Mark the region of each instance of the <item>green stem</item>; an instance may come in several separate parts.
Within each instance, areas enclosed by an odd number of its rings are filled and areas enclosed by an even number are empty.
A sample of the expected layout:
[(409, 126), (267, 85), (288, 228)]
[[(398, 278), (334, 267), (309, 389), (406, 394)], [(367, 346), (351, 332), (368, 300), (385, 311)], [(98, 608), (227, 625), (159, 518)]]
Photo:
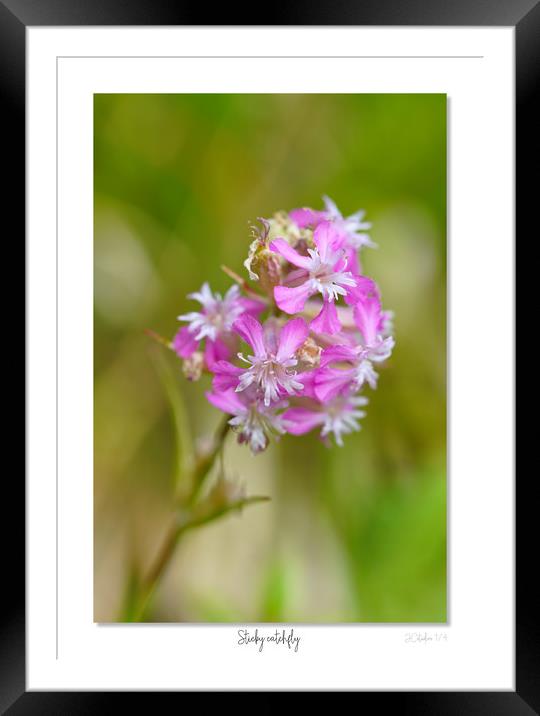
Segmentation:
[[(152, 564), (141, 586), (140, 606), (133, 621), (141, 621), (157, 584), (173, 556), (176, 545), (181, 534), (188, 529), (202, 524), (208, 520), (201, 521), (187, 519), (181, 522), (176, 518), (169, 528), (155, 560)], [(195, 464), (189, 482), (191, 489), (187, 497), (180, 501), (179, 508), (188, 510), (194, 506), (206, 479), (214, 463), (222, 448), (229, 430), (228, 421), (231, 417), (226, 415), (215, 436), (212, 449), (208, 454), (201, 456)]]
[(183, 522), (171, 525), (154, 564), (149, 572), (142, 589), (142, 595), (139, 601), (139, 607), (134, 616), (133, 621), (140, 622), (143, 618), (147, 607), (160, 578), (169, 563), (180, 536), (189, 530), (209, 523), (232, 511), (241, 509), (248, 505), (270, 501), (268, 496), (252, 496), (250, 497), (242, 497), (227, 503), (215, 505), (212, 509), (195, 510), (193, 514), (185, 518)]
[[(143, 621), (147, 609), (154, 592), (173, 555), (180, 536), (187, 531), (208, 523), (233, 510), (240, 509), (245, 506), (270, 499), (262, 496), (243, 497), (222, 501), (198, 501), (201, 491), (217, 457), (222, 451), (229, 429), (230, 415), (226, 415), (215, 434), (211, 450), (197, 458), (191, 470), (187, 484), (189, 490), (177, 499), (177, 511), (157, 554), (139, 588), (132, 620), (136, 622)], [(174, 348), (171, 342), (150, 329), (145, 332), (154, 340), (170, 349)]]
[(167, 339), (151, 329), (144, 329), (144, 332), (150, 337), (157, 342), (171, 350), (175, 350), (173, 348), (172, 342)]
[(254, 298), (267, 304), (269, 303), (268, 297), (251, 287), (249, 283), (245, 279), (241, 277), (228, 267), (222, 264), (221, 266), (222, 271), (239, 285), (246, 293)]
[(195, 464), (190, 482), (192, 490), (185, 501), (186, 506), (191, 507), (197, 499), (208, 475), (217, 457), (223, 448), (224, 443), (230, 427), (229, 425), (230, 415), (226, 415), (221, 424), (216, 432), (213, 443), (213, 448), (208, 454), (201, 456)]
[(142, 621), (147, 607), (159, 580), (161, 576), (172, 556), (179, 536), (179, 530), (175, 520), (169, 529), (156, 558), (149, 571), (140, 589), (139, 607), (134, 616), (133, 621), (138, 622)]

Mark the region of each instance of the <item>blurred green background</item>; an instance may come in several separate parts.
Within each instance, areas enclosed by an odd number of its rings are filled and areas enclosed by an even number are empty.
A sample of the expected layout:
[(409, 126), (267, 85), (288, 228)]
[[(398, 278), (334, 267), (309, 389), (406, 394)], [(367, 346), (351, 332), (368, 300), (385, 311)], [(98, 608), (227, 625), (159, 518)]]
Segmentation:
[(94, 620), (116, 621), (132, 570), (148, 569), (170, 521), (177, 461), (174, 410), (186, 409), (195, 440), (205, 442), (222, 417), (203, 398), (210, 379), (188, 384), (174, 355), (149, 340), (143, 331), (149, 326), (170, 339), (177, 329), (176, 315), (196, 308), (185, 296), (208, 280), (214, 290), (224, 291), (231, 283), (219, 268), (222, 263), (245, 275), (242, 265), (249, 245), (248, 220), (305, 205), (320, 209), (323, 192), (333, 198), (345, 215), (364, 207), (379, 249), (363, 251), (364, 272), (379, 281), (385, 307), (395, 311), (396, 351), (383, 369), (360, 432), (348, 437), (344, 448), (325, 449), (314, 434), (300, 438), (287, 436), (256, 458), (229, 438), (224, 455), (227, 467), (249, 494), (269, 495), (272, 499), (185, 535), (153, 600), (149, 621), (446, 622), (446, 95), (207, 95), (95, 95), (95, 323), (94, 334), (95, 382), (95, 575)]

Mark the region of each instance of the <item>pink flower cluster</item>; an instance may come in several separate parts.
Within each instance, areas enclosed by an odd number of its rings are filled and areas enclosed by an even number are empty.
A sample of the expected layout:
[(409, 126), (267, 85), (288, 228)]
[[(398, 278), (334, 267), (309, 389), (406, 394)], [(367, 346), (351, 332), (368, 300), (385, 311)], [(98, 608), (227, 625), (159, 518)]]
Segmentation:
[(254, 453), (265, 450), (270, 438), (286, 434), (300, 435), (316, 429), (326, 443), (332, 435), (338, 445), (343, 445), (343, 436), (359, 429), (367, 399), (361, 392), (367, 386), (375, 389), (378, 377), (375, 367), (389, 357), (394, 346), (390, 312), (383, 311), (379, 289), (374, 281), (362, 274), (359, 253), (363, 246), (374, 246), (366, 232), (371, 226), (363, 221), (363, 211), (345, 218), (330, 199), (324, 197), (325, 209), (319, 211), (307, 208), (296, 209), (287, 214), (280, 212), (270, 219), (260, 219), (262, 229), (255, 230), (246, 265), (253, 284), (233, 285), (222, 298), (205, 283), (200, 291), (188, 296), (201, 304), (201, 309), (177, 317), (187, 324), (178, 331), (173, 341), (174, 350), (184, 361), (184, 373), (193, 380), (205, 369), (212, 374), (212, 390), (206, 394), (210, 403), (231, 417), (229, 423), (238, 436), (239, 442), (248, 444)]

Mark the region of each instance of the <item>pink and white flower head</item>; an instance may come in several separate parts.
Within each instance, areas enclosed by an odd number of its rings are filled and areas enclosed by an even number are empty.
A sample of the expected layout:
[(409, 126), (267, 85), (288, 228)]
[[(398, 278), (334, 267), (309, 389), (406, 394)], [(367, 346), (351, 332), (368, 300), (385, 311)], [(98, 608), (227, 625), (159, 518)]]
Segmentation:
[(270, 406), (265, 406), (259, 399), (255, 388), (238, 393), (232, 388), (219, 392), (208, 392), (206, 396), (210, 403), (227, 414), (232, 416), (228, 423), (238, 435), (238, 442), (248, 444), (252, 452), (256, 454), (266, 449), (270, 436), (277, 437), (283, 435), (286, 431), (282, 415), (282, 409), (287, 406), (287, 402), (281, 401)]
[[(389, 358), (394, 346), (393, 336), (384, 337), (383, 333), (386, 317), (381, 310), (379, 298), (372, 295), (361, 300), (353, 308), (354, 319), (359, 333), (359, 342), (355, 345), (346, 344), (331, 346), (322, 351), (320, 362), (320, 368), (315, 379), (315, 393), (319, 400), (324, 401), (331, 399), (341, 393), (357, 392), (367, 382), (371, 388), (376, 388), (378, 376), (373, 367), (373, 362), (380, 363)], [(337, 364), (345, 364), (345, 368), (333, 367)]]
[(302, 435), (316, 428), (321, 428), (320, 436), (323, 440), (333, 435), (337, 445), (343, 446), (343, 436), (360, 430), (359, 420), (367, 414), (359, 409), (367, 404), (368, 399), (362, 396), (337, 396), (330, 401), (314, 404), (310, 407), (293, 407), (285, 411), (283, 418), (287, 431), (294, 435)]
[(274, 296), (277, 306), (286, 313), (293, 314), (302, 312), (308, 299), (315, 294), (320, 294), (323, 300), (321, 311), (311, 324), (312, 331), (330, 333), (338, 332), (341, 326), (334, 303), (342, 296), (348, 303), (355, 303), (373, 282), (361, 276), (356, 276), (347, 269), (348, 259), (343, 244), (343, 237), (331, 222), (324, 221), (319, 223), (313, 234), (314, 249), (307, 249), (307, 254), (301, 254), (284, 239), (278, 238), (270, 243), (270, 249), (279, 254), (290, 264), (296, 268), (289, 272), (286, 279), (287, 285), (274, 286)]
[[(249, 298), (235, 285), (222, 297), (205, 283), (200, 291), (189, 296), (201, 304), (201, 310), (181, 315), (178, 319), (188, 323), (176, 334), (173, 345), (178, 355), (193, 362), (187, 377), (199, 370), (202, 357), (199, 348), (204, 340), (204, 362), (212, 375), (212, 390), (206, 394), (210, 403), (230, 416), (229, 423), (242, 443), (246, 443), (255, 454), (267, 448), (270, 438), (288, 434), (298, 436), (317, 429), (324, 443), (342, 445), (345, 436), (359, 430), (367, 400), (361, 393), (367, 384), (374, 388), (379, 378), (374, 368), (390, 357), (394, 344), (391, 312), (382, 308), (379, 289), (371, 278), (360, 275), (357, 257), (359, 247), (372, 245), (365, 231), (370, 227), (363, 220), (363, 211), (345, 218), (330, 199), (325, 198), (325, 210), (298, 209), (290, 213), (289, 225), (295, 222), (302, 231), (285, 231), (273, 239), (266, 230), (263, 248), (258, 244), (247, 262), (251, 280), (255, 265), (259, 279), (268, 268), (265, 262), (271, 261), (279, 267), (263, 289), (269, 292), (269, 299), (254, 300), (260, 280), (253, 284), (239, 281)], [(249, 346), (249, 350), (241, 350), (241, 340)]]
[(347, 253), (350, 270), (354, 273), (361, 273), (358, 255), (358, 251), (364, 247), (376, 248), (376, 244), (371, 239), (367, 231), (371, 230), (371, 223), (364, 221), (365, 211), (360, 210), (345, 218), (333, 200), (327, 196), (323, 196), (323, 201), (326, 209), (320, 211), (307, 208), (296, 209), (290, 212), (290, 217), (299, 228), (311, 227), (316, 228), (322, 221), (331, 221), (339, 234), (343, 236), (343, 246)]
[[(265, 406), (280, 400), (284, 393), (293, 395), (303, 390), (304, 386), (297, 378), (297, 373), (294, 369), (298, 362), (295, 353), (307, 338), (309, 330), (305, 321), (301, 318), (294, 319), (284, 324), (280, 331), (276, 334), (275, 325), (271, 321), (267, 330), (252, 316), (246, 314), (233, 324), (233, 328), (252, 349), (254, 354), (246, 357), (241, 352), (237, 356), (250, 367), (242, 369), (228, 366), (228, 375), (237, 379), (235, 391), (242, 392), (252, 385), (256, 387)], [(223, 371), (224, 367), (221, 363), (218, 372)]]
[(173, 340), (173, 348), (181, 358), (189, 358), (199, 347), (200, 342), (205, 340), (205, 357), (208, 367), (218, 360), (229, 357), (235, 349), (237, 341), (232, 326), (239, 316), (246, 312), (253, 315), (258, 315), (266, 307), (263, 302), (243, 297), (238, 286), (234, 284), (222, 298), (220, 294), (211, 291), (209, 284), (205, 281), (200, 291), (189, 294), (188, 298), (197, 301), (201, 304), (201, 311), (188, 313), (178, 316), (178, 320), (185, 321), (189, 324), (179, 330)]
[(359, 210), (348, 217), (344, 217), (333, 200), (327, 196), (323, 196), (323, 200), (325, 205), (325, 215), (327, 219), (332, 221), (338, 230), (346, 235), (347, 239), (347, 245), (354, 249), (359, 250), (364, 247), (376, 248), (376, 245), (365, 232), (371, 229), (371, 223), (363, 221), (365, 214), (365, 210)]

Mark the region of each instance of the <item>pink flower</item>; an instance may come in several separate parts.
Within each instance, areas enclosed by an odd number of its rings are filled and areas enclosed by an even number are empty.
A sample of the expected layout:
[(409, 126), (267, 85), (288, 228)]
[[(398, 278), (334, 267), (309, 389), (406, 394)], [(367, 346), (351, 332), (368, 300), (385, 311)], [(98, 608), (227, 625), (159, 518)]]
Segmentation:
[[(199, 291), (188, 296), (201, 304), (200, 310), (180, 315), (178, 319), (187, 323), (174, 336), (173, 346), (178, 355), (184, 358), (183, 371), (188, 379), (197, 379), (205, 365), (213, 375), (212, 390), (206, 394), (210, 403), (227, 414), (229, 423), (238, 436), (239, 442), (248, 444), (254, 454), (267, 448), (271, 436), (279, 437), (287, 432), (298, 436), (317, 428), (322, 439), (329, 445), (331, 435), (339, 446), (344, 436), (359, 429), (367, 399), (358, 393), (366, 383), (375, 389), (378, 377), (373, 365), (388, 359), (393, 349), (392, 312), (382, 311), (379, 289), (373, 280), (360, 274), (358, 251), (364, 246), (374, 246), (365, 232), (371, 226), (363, 221), (363, 211), (345, 218), (331, 199), (324, 197), (325, 208), (319, 211), (308, 208), (296, 209), (288, 217), (279, 211), (272, 219), (262, 221), (263, 229), (253, 240), (246, 263), (250, 278), (264, 283), (269, 297), (260, 301), (243, 298), (237, 285), (230, 288), (223, 298), (205, 283)], [(250, 351), (238, 353), (241, 340), (248, 344)], [(263, 322), (258, 317), (267, 307), (270, 313)], [(284, 314), (301, 314), (284, 322)], [(287, 238), (269, 238), (279, 232)], [(316, 317), (308, 323), (305, 316)]]
[(361, 209), (348, 217), (343, 217), (336, 204), (327, 196), (322, 196), (326, 208), (321, 211), (306, 208), (296, 209), (290, 212), (289, 216), (296, 224), (300, 228), (310, 227), (315, 228), (323, 221), (332, 221), (336, 230), (343, 238), (343, 247), (347, 253), (349, 269), (355, 274), (361, 273), (357, 252), (364, 246), (375, 248), (376, 244), (372, 242), (366, 231), (371, 228), (371, 224), (362, 220), (366, 212)]
[[(222, 392), (232, 388), (236, 389), (239, 384), (240, 376), (245, 373), (245, 369), (235, 365), (225, 360), (219, 360), (212, 367), (212, 371), (214, 375), (212, 386), (214, 392)], [(316, 370), (308, 370), (294, 375), (294, 378), (302, 387), (299, 394), (303, 397), (309, 397), (316, 398), (315, 389)]]
[(315, 229), (313, 237), (316, 249), (308, 249), (308, 255), (299, 254), (288, 242), (279, 237), (270, 243), (270, 249), (281, 255), (291, 264), (298, 267), (287, 276), (287, 282), (296, 284), (287, 286), (283, 285), (274, 287), (274, 298), (279, 308), (289, 314), (299, 313), (303, 310), (307, 299), (318, 293), (323, 296), (323, 307), (311, 326), (313, 331), (331, 333), (339, 331), (341, 327), (334, 304), (341, 296), (354, 303), (365, 291), (367, 281), (370, 287), (375, 285), (371, 280), (356, 276), (347, 270), (347, 259), (343, 246), (343, 236), (338, 233), (331, 222), (323, 221)]
[(315, 228), (321, 222), (329, 219), (325, 211), (320, 211), (305, 207), (294, 209), (288, 213), (290, 218), (299, 228)]
[[(385, 324), (385, 315), (381, 310), (379, 297), (366, 297), (357, 303), (353, 309), (354, 320), (360, 333), (360, 341), (355, 345), (334, 345), (322, 351), (320, 362), (320, 368), (315, 379), (315, 394), (319, 400), (324, 401), (331, 399), (341, 393), (357, 392), (366, 381), (372, 388), (376, 387), (378, 376), (371, 363), (385, 361), (390, 355), (394, 346), (394, 340), (392, 336), (385, 337), (381, 334)], [(348, 368), (332, 368), (335, 363), (346, 363)]]
[(365, 246), (375, 248), (376, 244), (372, 242), (368, 234), (363, 233), (371, 228), (371, 223), (362, 221), (365, 215), (365, 210), (359, 210), (348, 217), (343, 217), (336, 204), (327, 196), (323, 196), (323, 200), (325, 204), (325, 216), (328, 220), (332, 220), (338, 229), (344, 233), (348, 238), (348, 242), (351, 247), (357, 250)]
[(179, 330), (173, 340), (173, 346), (177, 354), (183, 358), (189, 358), (198, 348), (200, 341), (206, 339), (205, 350), (206, 363), (210, 368), (216, 361), (230, 357), (235, 348), (236, 337), (232, 331), (232, 326), (239, 316), (246, 312), (253, 315), (258, 315), (265, 307), (264, 303), (241, 296), (238, 286), (233, 285), (222, 298), (220, 294), (212, 292), (208, 283), (204, 283), (200, 291), (188, 295), (188, 297), (199, 302), (203, 308), (198, 312), (192, 312), (178, 316), (178, 320), (185, 321), (189, 324)]
[(238, 443), (247, 443), (254, 454), (261, 452), (267, 447), (270, 435), (278, 437), (286, 432), (281, 415), (276, 412), (288, 404), (282, 402), (276, 403), (270, 407), (261, 403), (255, 389), (246, 390), (240, 393), (231, 388), (221, 392), (208, 392), (206, 396), (210, 403), (224, 412), (233, 416), (228, 422), (238, 435)]
[(359, 419), (365, 417), (365, 411), (358, 409), (369, 401), (364, 396), (337, 396), (333, 400), (320, 404), (313, 403), (312, 407), (293, 407), (285, 411), (283, 415), (283, 422), (288, 432), (294, 435), (302, 435), (317, 427), (321, 427), (320, 437), (325, 440), (332, 433), (338, 446), (343, 446), (343, 435), (360, 430)]
[(226, 360), (218, 360), (212, 367), (212, 371), (214, 374), (212, 385), (213, 390), (217, 392), (236, 388), (238, 384), (240, 375), (244, 372), (244, 368), (237, 366)]
[(279, 400), (283, 391), (292, 395), (303, 389), (303, 384), (299, 382), (293, 369), (298, 363), (295, 353), (308, 336), (309, 328), (302, 318), (293, 319), (284, 325), (276, 337), (273, 331), (265, 333), (261, 324), (249, 314), (245, 314), (233, 324), (233, 328), (253, 349), (254, 354), (246, 357), (239, 353), (239, 357), (250, 366), (247, 370), (234, 371), (238, 377), (236, 392), (240, 392), (252, 385), (256, 385), (263, 397), (264, 406), (269, 406), (271, 402)]

